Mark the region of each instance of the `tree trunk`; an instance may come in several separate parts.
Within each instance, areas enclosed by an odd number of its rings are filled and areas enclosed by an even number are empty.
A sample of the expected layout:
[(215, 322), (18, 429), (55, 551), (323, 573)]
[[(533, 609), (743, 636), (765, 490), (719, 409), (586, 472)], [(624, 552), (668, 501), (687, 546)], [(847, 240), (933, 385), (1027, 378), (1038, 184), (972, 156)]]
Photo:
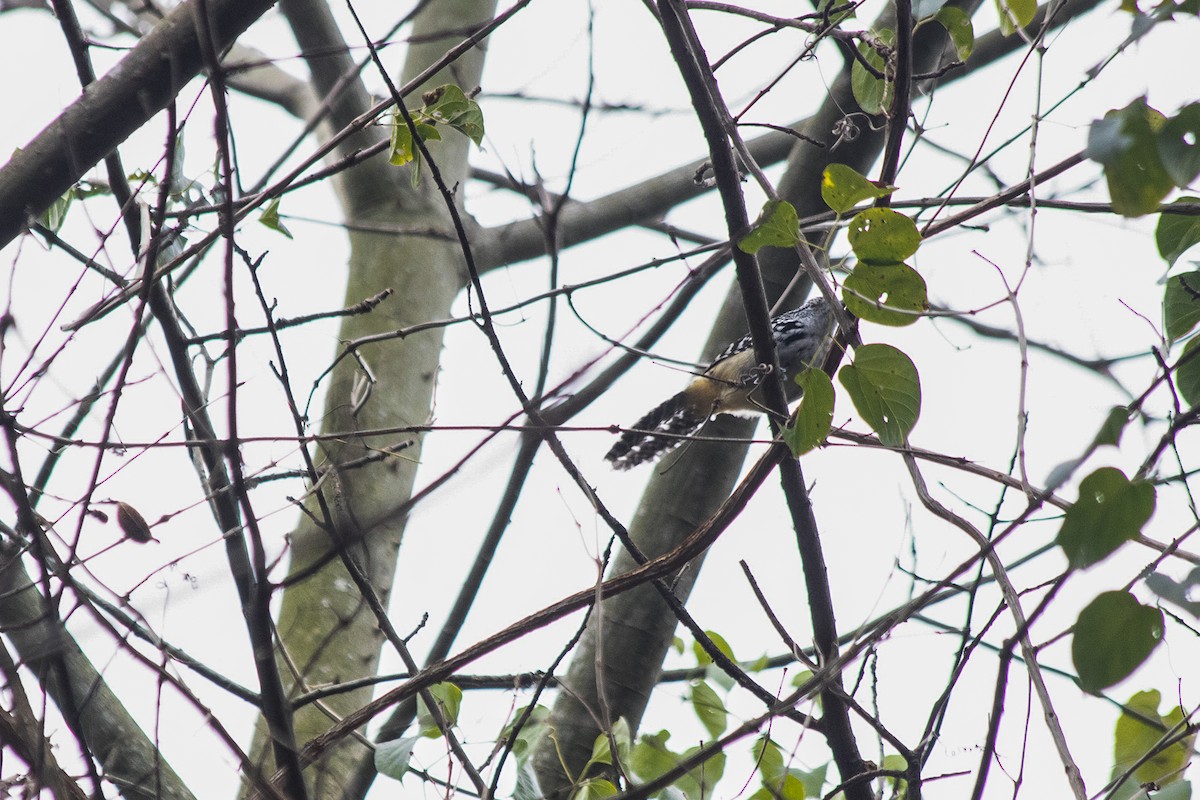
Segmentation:
[[(563, 681), (572, 691), (558, 693), (549, 723), (555, 734), (540, 741), (535, 759), (538, 779), (546, 798), (566, 797), (590, 756), (600, 720), (608, 726), (623, 716), (635, 732), (661, 671), (661, 662), (671, 644), (677, 621), (652, 586), (605, 601), (592, 619)], [(630, 535), (646, 554), (655, 555), (673, 549), (728, 496), (744, 459), (746, 445), (731, 443), (695, 443), (666, 472), (654, 471), (630, 528)], [(776, 187), (782, 197), (793, 204), (801, 218), (827, 211), (820, 194), (823, 169), (835, 160), (866, 174), (883, 146), (883, 125), (869, 126), (859, 111), (860, 135), (832, 149), (834, 125), (859, 109), (851, 92), (848, 64), (816, 114), (795, 127), (807, 136), (827, 144), (823, 149), (799, 140), (791, 152), (786, 172)], [(726, 344), (747, 331), (740, 293), (735, 284), (728, 295), (701, 358), (712, 358)], [(776, 302), (799, 268), (798, 258), (791, 249), (765, 248), (758, 257), (770, 301)], [(943, 54), (945, 35), (921, 36), (913, 58), (919, 72), (929, 70)], [(700, 434), (749, 438), (755, 423), (718, 416)], [(697, 560), (675, 586), (676, 595), (685, 602), (701, 565)], [(612, 567), (611, 575), (630, 570), (634, 563), (623, 551)], [(796, 305), (810, 285), (804, 280), (789, 305)]]
[[(346, 435), (321, 447), (317, 464), (331, 469), (321, 489), (334, 521), (333, 535), (316, 524), (322, 514), (313, 498), (292, 537), (291, 577), (305, 576), (284, 590), (277, 629), (291, 666), (280, 666), (288, 679), (297, 668), (301, 678), (289, 684), (288, 691), (375, 675), (384, 639), (374, 615), (355, 587), (341, 558), (355, 559), (386, 606), (407, 516), (399, 511), (411, 495), (420, 456), (421, 435), (358, 435), (354, 433), (427, 422), (442, 348), (441, 329), (364, 346), (358, 353), (375, 378), (363, 400), (362, 371), (354, 358), (343, 358), (331, 377), (322, 430)], [(340, 184), (350, 226), (388, 226), (424, 232), (413, 235), (352, 232), (347, 304), (355, 304), (388, 288), (396, 292), (371, 314), (346, 317), (338, 338), (347, 341), (448, 317), (453, 300), (465, 284), (462, 254), (444, 207), (425, 170), (422, 186), (412, 190), (407, 168), (396, 168), (380, 156), (354, 168), (376, 174), (349, 177)], [(413, 77), (462, 39), (465, 31), (490, 20), (496, 5), (490, 0), (440, 0), (427, 6), (416, 19), (403, 76)], [(356, 764), (371, 754), (362, 744), (348, 739), (328, 752), (306, 773), (312, 798), (341, 797)], [(372, 695), (368, 688), (328, 698), (296, 713), (296, 738), (300, 745), (325, 731), (336, 718), (362, 706)], [(451, 131), (431, 149), (448, 185), (453, 186), (466, 180), (468, 139)], [(484, 52), (479, 46), (431, 79), (425, 89), (453, 81), (469, 92), (480, 79)], [(379, 460), (345, 469), (338, 467), (386, 450), (393, 451)], [(253, 751), (256, 759), (264, 759), (264, 728), (260, 722)], [(398, 627), (417, 622), (400, 609), (395, 613)], [(365, 109), (346, 108), (341, 114), (348, 117)], [(415, 93), (406, 105), (420, 106)], [(445, 232), (445, 236), (428, 236), (430, 230)]]

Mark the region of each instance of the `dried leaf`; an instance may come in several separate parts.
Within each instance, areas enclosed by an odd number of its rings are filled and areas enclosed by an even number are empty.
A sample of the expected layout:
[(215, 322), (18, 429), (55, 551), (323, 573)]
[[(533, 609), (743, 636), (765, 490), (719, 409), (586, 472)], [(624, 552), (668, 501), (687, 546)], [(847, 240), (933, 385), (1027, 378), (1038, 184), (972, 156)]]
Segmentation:
[(130, 505), (124, 502), (117, 502), (117, 521), (118, 525), (128, 538), (140, 543), (146, 543), (154, 539), (150, 527), (140, 513)]

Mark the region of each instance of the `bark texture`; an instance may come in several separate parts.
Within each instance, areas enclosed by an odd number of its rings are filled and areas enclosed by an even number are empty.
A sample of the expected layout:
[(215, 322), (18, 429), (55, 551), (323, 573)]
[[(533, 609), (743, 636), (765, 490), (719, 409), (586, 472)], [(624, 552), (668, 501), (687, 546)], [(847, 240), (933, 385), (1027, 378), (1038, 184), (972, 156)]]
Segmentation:
[(195, 16), (206, 5), (216, 52), (221, 52), (274, 4), (274, 0), (209, 0), (204, 4), (191, 0), (173, 10), (116, 67), (85, 90), (64, 112), (7, 162), (0, 172), (0, 248), (21, 233), (29, 223), (72, 187), (88, 171), (119, 146), (130, 135), (163, 109), (203, 67), (203, 51), (197, 34)]
[[(400, 510), (411, 495), (420, 459), (421, 436), (369, 434), (374, 430), (425, 423), (429, 419), (442, 345), (441, 328), (366, 346), (358, 352), (375, 379), (368, 387), (358, 361), (346, 357), (335, 370), (329, 386), (322, 430), (344, 434), (336, 443), (326, 443), (318, 454), (319, 465), (332, 469), (321, 490), (334, 519), (332, 532), (315, 523), (322, 513), (314, 500), (292, 536), (291, 577), (305, 576), (284, 590), (277, 628), (290, 665), (282, 667), (291, 691), (375, 675), (384, 640), (375, 617), (348, 573), (342, 558), (353, 558), (368, 577), (376, 596), (387, 605), (407, 516)], [(338, 338), (347, 341), (448, 317), (452, 302), (466, 283), (462, 254), (442, 200), (435, 192), (427, 169), (421, 187), (412, 190), (407, 169), (390, 166), (382, 156), (360, 164), (339, 183), (350, 227), (395, 227), (439, 234), (397, 235), (357, 231), (352, 234), (346, 304), (354, 304), (390, 288), (396, 293), (372, 313), (346, 318)], [(446, 0), (429, 4), (416, 19), (403, 79), (418, 74), (473, 28), (490, 20), (496, 5), (489, 0)], [(327, 752), (306, 773), (312, 798), (342, 797), (358, 762), (371, 757), (368, 748), (349, 738)], [(334, 696), (297, 712), (295, 723), (298, 744), (324, 733), (336, 719), (363, 705), (372, 696), (369, 688)], [(432, 150), (447, 185), (461, 184), (467, 177), (468, 139), (450, 131)], [(423, 89), (453, 81), (469, 91), (479, 82), (485, 51), (478, 47), (432, 78)], [(366, 110), (358, 103), (335, 103), (335, 127)], [(419, 611), (392, 610), (396, 626), (403, 629), (419, 622)], [(252, 752), (266, 762), (264, 730), (260, 723)], [(306, 18), (301, 4), (289, 3), (288, 15), (294, 24)], [(390, 454), (364, 467), (362, 458), (387, 450)], [(309, 36), (298, 36), (306, 48), (318, 46)], [(407, 105), (421, 105), (415, 93)]]
[[(541, 740), (535, 759), (538, 779), (546, 797), (565, 798), (579, 778), (601, 728), (624, 716), (634, 732), (661, 671), (661, 661), (670, 645), (677, 621), (651, 586), (606, 601), (594, 616), (563, 681), (572, 691), (558, 694), (550, 720), (555, 737)], [(654, 471), (629, 531), (638, 546), (651, 555), (671, 550), (728, 495), (745, 456), (744, 444), (695, 444), (668, 472)], [(827, 146), (823, 149), (801, 141), (791, 149), (785, 174), (776, 187), (782, 197), (793, 204), (801, 218), (828, 210), (820, 196), (822, 170), (835, 160), (867, 174), (883, 146), (884, 129), (877, 119), (873, 130), (852, 97), (848, 64), (815, 114), (794, 128)], [(765, 248), (759, 256), (769, 300), (776, 301), (800, 268), (796, 254), (785, 248)], [(730, 291), (703, 355), (708, 358), (747, 328), (736, 284)], [(920, 37), (915, 60), (919, 72), (932, 68), (945, 53), (946, 38), (940, 33)], [(700, 433), (748, 438), (755, 423), (718, 417)], [(857, 111), (860, 124), (859, 136), (832, 149), (835, 125)], [(701, 563), (697, 561), (675, 588), (677, 596), (685, 602)], [(612, 575), (628, 570), (633, 563), (623, 552), (612, 567)], [(791, 304), (807, 293), (809, 284), (803, 280)]]

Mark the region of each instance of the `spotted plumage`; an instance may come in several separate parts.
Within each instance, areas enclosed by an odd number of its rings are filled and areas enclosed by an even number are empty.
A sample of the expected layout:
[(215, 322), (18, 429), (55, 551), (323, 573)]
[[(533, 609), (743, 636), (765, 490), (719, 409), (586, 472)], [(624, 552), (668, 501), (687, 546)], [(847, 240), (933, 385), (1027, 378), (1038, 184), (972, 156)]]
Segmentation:
[[(702, 374), (695, 377), (684, 390), (659, 405), (643, 417), (615, 443), (605, 457), (617, 469), (626, 469), (659, 458), (696, 431), (714, 414), (761, 411), (762, 406), (756, 391), (766, 370), (755, 361), (752, 338), (747, 335), (729, 345)], [(814, 298), (797, 308), (773, 318), (770, 323), (780, 364), (788, 380), (810, 365), (818, 365), (827, 348), (834, 322), (829, 304), (822, 298)]]

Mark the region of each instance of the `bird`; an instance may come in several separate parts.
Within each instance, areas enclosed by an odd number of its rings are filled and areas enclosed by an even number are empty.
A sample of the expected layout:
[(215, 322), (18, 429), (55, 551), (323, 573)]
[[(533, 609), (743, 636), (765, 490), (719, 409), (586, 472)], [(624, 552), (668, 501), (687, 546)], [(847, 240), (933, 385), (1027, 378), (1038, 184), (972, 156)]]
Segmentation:
[[(764, 412), (759, 389), (762, 378), (770, 371), (756, 362), (752, 338), (749, 333), (726, 347), (705, 371), (692, 379), (685, 389), (660, 404), (637, 421), (632, 428), (625, 431), (604, 457), (616, 470), (624, 470), (658, 459), (676, 447), (716, 413)], [(819, 366), (829, 346), (835, 318), (828, 302), (818, 296), (796, 308), (772, 318), (770, 324), (780, 365), (788, 381), (809, 366)]]

